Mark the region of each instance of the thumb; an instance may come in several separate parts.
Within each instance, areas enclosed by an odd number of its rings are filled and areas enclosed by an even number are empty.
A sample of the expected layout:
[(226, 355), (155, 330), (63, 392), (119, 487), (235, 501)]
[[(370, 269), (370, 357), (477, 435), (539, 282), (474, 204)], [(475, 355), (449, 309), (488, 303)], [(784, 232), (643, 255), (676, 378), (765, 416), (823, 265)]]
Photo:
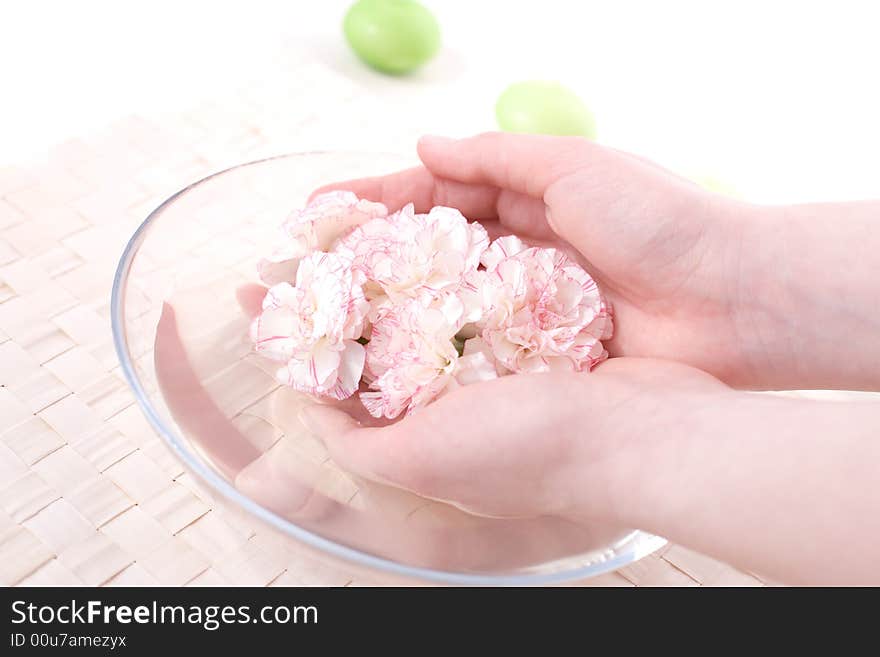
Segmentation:
[(335, 463), (347, 471), (371, 480), (426, 494), (425, 480), (428, 469), (440, 467), (440, 462), (430, 454), (435, 450), (431, 445), (443, 444), (447, 437), (447, 427), (434, 427), (422, 417), (426, 410), (384, 427), (365, 427), (340, 408), (317, 404), (305, 406), (298, 415), (304, 427), (323, 442)]
[(579, 386), (555, 386), (552, 375), (519, 375), (504, 377), (456, 389), (394, 424), (379, 428), (362, 427), (339, 411), (319, 406), (304, 408), (303, 417), (309, 429), (323, 441), (335, 462), (344, 469), (369, 479), (396, 486), (433, 499), (449, 500), (478, 497), (476, 491), (488, 486), (500, 490), (526, 470), (534, 469), (547, 461), (552, 440), (532, 440), (547, 433), (548, 426), (580, 406)]

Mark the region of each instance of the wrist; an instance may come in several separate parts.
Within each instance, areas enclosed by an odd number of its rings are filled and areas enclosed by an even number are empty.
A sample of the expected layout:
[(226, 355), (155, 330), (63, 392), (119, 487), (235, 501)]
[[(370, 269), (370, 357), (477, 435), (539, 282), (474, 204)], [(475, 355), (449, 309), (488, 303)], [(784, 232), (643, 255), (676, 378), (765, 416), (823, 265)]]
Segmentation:
[(792, 294), (791, 285), (792, 277), (786, 252), (799, 237), (786, 208), (773, 206), (752, 206), (751, 211), (743, 215), (740, 240), (735, 257), (737, 276), (732, 278), (735, 282), (734, 295), (737, 301), (732, 315), (741, 351), (744, 379), (735, 383), (747, 388), (760, 389), (786, 388), (786, 380), (799, 360), (794, 339), (798, 329), (791, 324), (798, 312)]
[[(709, 309), (705, 314), (694, 314), (687, 321), (693, 324), (694, 331), (711, 337), (694, 355), (681, 359), (715, 375), (730, 385), (741, 388), (763, 388), (768, 369), (776, 366), (767, 360), (779, 353), (766, 353), (765, 344), (779, 335), (778, 305), (764, 294), (768, 282), (766, 278), (775, 272), (773, 259), (779, 257), (778, 239), (769, 239), (772, 232), (778, 232), (781, 240), (786, 239), (775, 209), (707, 193), (708, 201), (696, 207), (704, 228), (706, 247), (699, 276), (709, 283), (704, 289)], [(768, 247), (768, 241), (777, 243), (775, 247)]]
[(784, 388), (778, 383), (786, 376), (797, 357), (792, 351), (791, 320), (794, 310), (789, 285), (791, 275), (787, 268), (786, 251), (797, 237), (790, 225), (791, 220), (781, 207), (736, 202), (732, 206), (726, 223), (731, 227), (726, 236), (728, 243), (721, 277), (729, 304), (729, 318), (732, 336), (731, 372), (723, 378), (732, 386), (749, 389), (765, 389)]
[[(622, 527), (653, 529), (655, 520), (674, 515), (689, 464), (701, 461), (712, 454), (702, 453), (727, 426), (733, 410), (755, 395), (731, 389), (704, 373), (705, 381), (698, 379), (684, 389), (676, 389), (676, 378), (650, 381), (643, 391), (628, 395), (624, 404), (614, 404), (610, 411), (598, 410), (604, 415), (598, 423), (595, 418), (584, 421), (585, 431), (590, 434), (584, 442), (587, 448), (578, 452), (572, 468), (574, 479), (583, 471), (594, 473), (590, 478), (601, 477), (600, 481), (568, 482), (567, 490), (578, 492), (581, 496), (569, 502), (578, 517)], [(597, 387), (608, 383), (596, 381)], [(584, 467), (585, 460), (591, 467)]]
[[(625, 524), (652, 532), (743, 568), (762, 573), (780, 581), (837, 583), (864, 579), (866, 570), (880, 573), (876, 547), (880, 532), (875, 481), (880, 447), (875, 439), (878, 408), (875, 402), (815, 401), (757, 393), (735, 392), (718, 398), (718, 404), (699, 407), (682, 422), (687, 428), (667, 451), (644, 455), (649, 462), (639, 473), (640, 481)], [(848, 559), (828, 559), (829, 554), (848, 554)]]
[(688, 523), (697, 509), (706, 503), (705, 495), (710, 487), (711, 473), (724, 465), (727, 442), (738, 433), (750, 431), (743, 419), (758, 411), (749, 409), (759, 397), (753, 393), (728, 389), (709, 396), (701, 396), (682, 400), (674, 419), (666, 422), (660, 439), (651, 441), (648, 452), (640, 454), (630, 476), (632, 481), (623, 518), (628, 525), (664, 535), (674, 535), (678, 527)]
[(732, 383), (759, 389), (788, 389), (811, 388), (880, 390), (880, 350), (876, 338), (880, 325), (876, 304), (877, 252), (880, 247), (880, 231), (876, 230), (876, 219), (880, 214), (880, 203), (845, 203), (756, 207), (744, 216), (741, 241), (737, 257), (739, 274), (734, 295), (738, 302), (733, 315), (744, 362), (745, 380)]

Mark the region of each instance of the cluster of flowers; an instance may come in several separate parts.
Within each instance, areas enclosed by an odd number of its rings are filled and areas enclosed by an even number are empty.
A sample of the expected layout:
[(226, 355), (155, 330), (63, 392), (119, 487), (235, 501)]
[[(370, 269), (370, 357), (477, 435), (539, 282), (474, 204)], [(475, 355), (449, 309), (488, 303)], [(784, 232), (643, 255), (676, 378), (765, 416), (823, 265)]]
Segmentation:
[(591, 276), (558, 249), (528, 247), (515, 236), (500, 237), (491, 243), (483, 226), (467, 221), (457, 209), (436, 206), (426, 214), (415, 214), (412, 204), (390, 215), (384, 205), (360, 199), (350, 192), (331, 192), (317, 196), (306, 208), (293, 214), (283, 225), (284, 245), (259, 264), (261, 279), (270, 286), (260, 313), (251, 324), (251, 336), (257, 352), (285, 364), (276, 374), (280, 382), (307, 393), (342, 400), (358, 392), (362, 403), (373, 416), (392, 418), (422, 406), (458, 386), (520, 372), (541, 372), (556, 369), (587, 370), (608, 356), (601, 341), (612, 336), (611, 310)]

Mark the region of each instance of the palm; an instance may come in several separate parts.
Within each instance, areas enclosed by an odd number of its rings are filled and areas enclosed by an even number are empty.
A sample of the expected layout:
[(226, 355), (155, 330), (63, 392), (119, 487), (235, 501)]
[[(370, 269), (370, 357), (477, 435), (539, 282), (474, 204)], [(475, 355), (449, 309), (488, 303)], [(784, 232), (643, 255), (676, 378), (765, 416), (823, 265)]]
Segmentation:
[[(547, 223), (543, 203), (528, 216), (515, 209), (499, 215), (497, 233), (515, 232), (539, 244), (561, 248), (578, 261), (597, 279), (613, 306), (616, 320), (615, 338), (607, 345), (612, 355), (672, 357), (724, 376), (731, 354), (724, 352), (723, 345), (733, 344), (734, 337), (730, 321), (731, 308), (718, 264), (724, 260), (717, 245), (724, 241), (707, 239), (707, 226), (700, 216), (669, 216), (667, 207), (684, 205), (676, 196), (691, 195), (702, 201), (696, 207), (706, 207), (702, 191), (662, 170), (635, 163), (631, 166), (646, 178), (637, 185), (639, 195), (638, 212), (630, 211), (636, 200), (584, 191), (584, 173), (562, 179), (549, 189), (545, 197), (555, 225), (575, 226), (567, 233), (570, 242), (558, 237)], [(645, 192), (652, 187), (659, 190), (652, 195)]]
[[(391, 482), (428, 497), (450, 501), (472, 513), (500, 517), (555, 515), (595, 520), (615, 503), (608, 477), (625, 455), (645, 448), (632, 440), (652, 440), (645, 426), (673, 420), (664, 416), (677, 413), (679, 396), (706, 400), (726, 388), (711, 376), (688, 366), (650, 359), (616, 358), (601, 364), (590, 373), (567, 373), (519, 374), (459, 388), (382, 431), (363, 428), (341, 414), (334, 416), (321, 435), (338, 465), (363, 476)], [(568, 507), (573, 489), (589, 502), (576, 510)]]

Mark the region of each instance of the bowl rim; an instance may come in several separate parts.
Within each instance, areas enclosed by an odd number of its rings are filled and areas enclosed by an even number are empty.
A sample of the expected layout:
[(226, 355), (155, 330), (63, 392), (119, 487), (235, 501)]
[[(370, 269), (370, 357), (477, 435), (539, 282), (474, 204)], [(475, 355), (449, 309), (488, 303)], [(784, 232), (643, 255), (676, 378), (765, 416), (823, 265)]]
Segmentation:
[(445, 584), (472, 585), (545, 585), (593, 577), (619, 568), (651, 554), (666, 544), (666, 539), (634, 529), (614, 545), (631, 544), (628, 549), (606, 559), (599, 559), (587, 565), (544, 573), (519, 573), (480, 574), (440, 570), (404, 564), (339, 543), (304, 528), (252, 500), (208, 465), (187, 444), (187, 440), (166, 423), (150, 401), (130, 355), (125, 329), (125, 284), (136, 256), (152, 224), (179, 198), (208, 181), (235, 170), (287, 158), (347, 153), (343, 151), (304, 151), (280, 154), (234, 165), (215, 172), (185, 186), (167, 198), (148, 214), (129, 239), (118, 262), (112, 283), (110, 311), (114, 347), (125, 379), (132, 390), (139, 406), (152, 428), (189, 471), (196, 475), (214, 492), (269, 526), (319, 552), (325, 552), (337, 559), (407, 578)]

